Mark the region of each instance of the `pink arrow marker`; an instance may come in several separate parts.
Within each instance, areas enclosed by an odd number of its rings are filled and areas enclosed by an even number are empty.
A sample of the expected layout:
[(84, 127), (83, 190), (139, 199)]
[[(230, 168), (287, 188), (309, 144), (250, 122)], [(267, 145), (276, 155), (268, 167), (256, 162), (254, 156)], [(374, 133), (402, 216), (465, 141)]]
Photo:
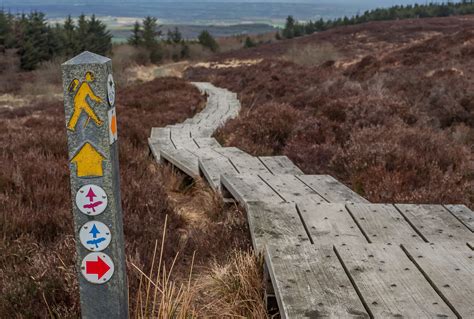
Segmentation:
[(93, 202), (94, 198), (97, 197), (93, 190), (91, 189), (93, 188), (90, 188), (86, 196), (87, 197), (88, 197), (90, 202)]

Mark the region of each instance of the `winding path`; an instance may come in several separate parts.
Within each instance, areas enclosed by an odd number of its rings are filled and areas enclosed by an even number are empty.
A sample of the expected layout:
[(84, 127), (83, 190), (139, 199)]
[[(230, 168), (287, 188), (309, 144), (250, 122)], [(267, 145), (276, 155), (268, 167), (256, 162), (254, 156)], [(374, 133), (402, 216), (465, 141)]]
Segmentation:
[(254, 249), (265, 254), (266, 273), (268, 277), (267, 299), (276, 298), (281, 318), (309, 318), (330, 317), (334, 318), (443, 317), (474, 318), (474, 213), (465, 206), (455, 205), (372, 204), (329, 175), (306, 175), (285, 156), (267, 157), (254, 157), (237, 148), (223, 147), (211, 136), (217, 128), (240, 113), (240, 105), (236, 94), (207, 83), (194, 83), (208, 98), (206, 109), (182, 123), (161, 128), (153, 128), (149, 140), (149, 146), (156, 160), (161, 163), (170, 163), (192, 178), (201, 176), (225, 198), (234, 198), (246, 209)]

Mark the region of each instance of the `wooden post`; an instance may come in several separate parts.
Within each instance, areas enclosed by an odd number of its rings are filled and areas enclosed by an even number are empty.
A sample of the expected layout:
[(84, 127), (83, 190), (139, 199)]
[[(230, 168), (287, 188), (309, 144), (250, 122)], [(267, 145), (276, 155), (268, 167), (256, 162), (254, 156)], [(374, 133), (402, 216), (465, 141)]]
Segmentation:
[(119, 176), (117, 130), (115, 107), (115, 86), (112, 75), (112, 65), (110, 59), (88, 52), (83, 53), (62, 64), (65, 112), (67, 132), (72, 201), (72, 210), (74, 218), (82, 318), (128, 318), (128, 298)]

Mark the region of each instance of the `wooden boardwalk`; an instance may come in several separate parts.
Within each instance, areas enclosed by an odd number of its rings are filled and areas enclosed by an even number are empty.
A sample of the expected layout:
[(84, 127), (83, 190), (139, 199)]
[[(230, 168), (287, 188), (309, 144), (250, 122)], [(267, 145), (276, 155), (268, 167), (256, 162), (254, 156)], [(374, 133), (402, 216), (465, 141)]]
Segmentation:
[(224, 197), (232, 197), (245, 208), (254, 249), (265, 255), (265, 269), (268, 279), (267, 298), (275, 297), (282, 318), (431, 318), (435, 317), (474, 318), (474, 213), (467, 207), (458, 205), (373, 204), (329, 175), (306, 175), (285, 156), (267, 157), (254, 157), (237, 148), (223, 147), (211, 137), (214, 131), (228, 120), (238, 115), (240, 104), (235, 94), (207, 83), (194, 83), (202, 92), (208, 95), (207, 108), (183, 123), (160, 128), (153, 128), (149, 140), (150, 149), (157, 161), (171, 164), (193, 178), (201, 176)]

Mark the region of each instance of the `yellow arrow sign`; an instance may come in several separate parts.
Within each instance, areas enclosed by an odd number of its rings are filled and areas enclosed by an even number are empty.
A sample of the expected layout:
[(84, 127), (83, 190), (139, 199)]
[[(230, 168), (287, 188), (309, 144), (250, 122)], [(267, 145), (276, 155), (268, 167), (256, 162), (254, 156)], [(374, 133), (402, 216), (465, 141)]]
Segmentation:
[(91, 144), (86, 142), (82, 147), (76, 154), (72, 159), (71, 162), (76, 164), (78, 177), (99, 177), (103, 176), (103, 172), (102, 161), (106, 158), (96, 150)]

